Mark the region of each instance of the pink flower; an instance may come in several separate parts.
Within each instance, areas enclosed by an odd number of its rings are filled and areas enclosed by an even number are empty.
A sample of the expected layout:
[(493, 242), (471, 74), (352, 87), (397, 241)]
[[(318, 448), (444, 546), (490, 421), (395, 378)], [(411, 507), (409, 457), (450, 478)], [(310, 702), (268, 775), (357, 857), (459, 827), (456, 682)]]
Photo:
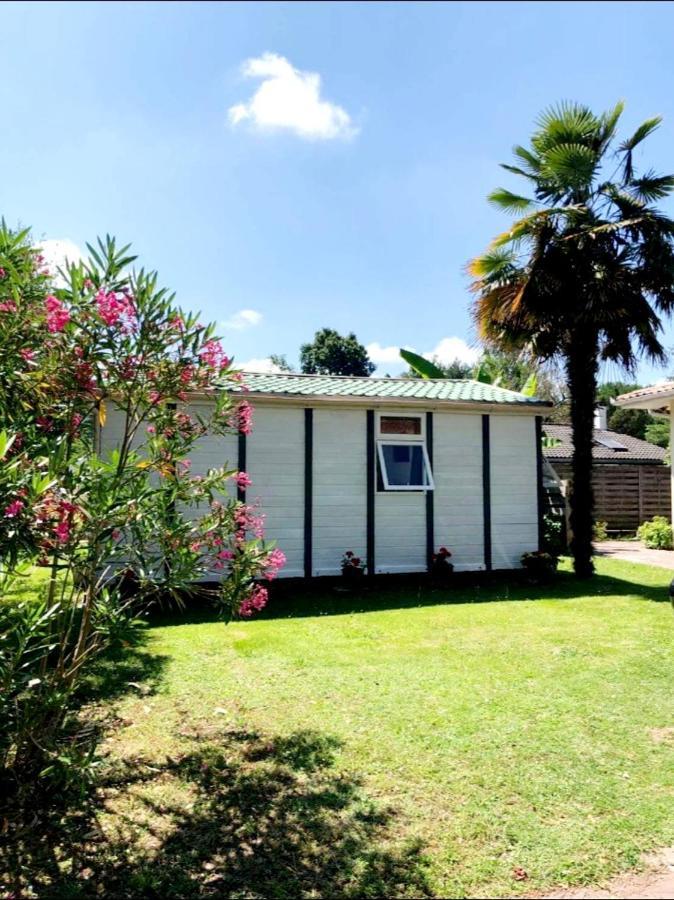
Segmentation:
[(146, 429), (147, 433), (151, 435), (153, 435), (156, 433), (156, 429), (154, 425), (148, 425)]
[(246, 489), (252, 485), (252, 481), (247, 473), (241, 470), (236, 476), (237, 487), (242, 490)]
[(182, 333), (185, 331), (185, 324), (183, 318), (179, 315), (175, 315), (169, 322), (169, 327)]
[(70, 313), (58, 299), (52, 295), (48, 295), (45, 300), (47, 324), (48, 331), (52, 333), (61, 332), (70, 320)]
[(234, 558), (234, 552), (230, 550), (227, 549), (219, 551), (216, 555), (216, 557), (221, 560), (230, 560)]
[(54, 533), (58, 541), (62, 544), (66, 544), (70, 537), (70, 524), (66, 521), (60, 521), (54, 528)]
[(220, 371), (226, 368), (230, 365), (230, 360), (226, 355), (220, 342), (212, 339), (204, 344), (198, 355), (202, 363), (211, 368)]
[(3, 514), (5, 518), (14, 518), (19, 515), (21, 511), (25, 506), (24, 502), (20, 500), (14, 500), (6, 507)]
[(13, 313), (17, 311), (17, 307), (14, 301), (10, 300), (6, 300), (8, 301), (0, 302), (0, 312), (6, 312)]
[(6, 275), (6, 270), (2, 267), (0, 267), (0, 278), (4, 278)]
[(19, 351), (20, 355), (24, 361), (29, 362), (33, 360), (35, 356), (35, 351), (28, 348), (24, 348)]
[(252, 431), (252, 415), (253, 409), (247, 400), (242, 400), (239, 404), (233, 414), (230, 418), (229, 423), (231, 427), (235, 428), (241, 433), (248, 436)]
[(112, 291), (106, 292), (102, 287), (95, 296), (97, 310), (99, 315), (106, 325), (113, 327), (122, 319), (127, 330), (135, 316), (135, 310), (132, 298), (127, 294), (122, 294)]
[(259, 585), (255, 585), (248, 597), (243, 600), (239, 609), (239, 615), (243, 617), (248, 617), (252, 616), (254, 612), (259, 611), (266, 606), (268, 599), (268, 594), (267, 590)]
[(286, 564), (286, 555), (279, 549), (277, 548), (272, 550), (268, 556), (263, 569), (263, 576), (269, 580), (276, 578), (280, 570)]

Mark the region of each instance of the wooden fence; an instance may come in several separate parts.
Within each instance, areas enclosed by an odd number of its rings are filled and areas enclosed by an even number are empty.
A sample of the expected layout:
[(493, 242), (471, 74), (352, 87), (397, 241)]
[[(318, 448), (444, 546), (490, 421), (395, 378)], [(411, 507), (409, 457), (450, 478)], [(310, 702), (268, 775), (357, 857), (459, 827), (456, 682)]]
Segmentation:
[[(593, 467), (593, 485), (595, 500), (595, 519), (606, 522), (610, 531), (635, 531), (642, 522), (656, 515), (671, 517), (671, 469), (667, 466), (658, 465), (600, 464)], [(553, 467), (562, 480), (569, 480), (571, 476), (570, 465), (565, 463), (553, 463)]]

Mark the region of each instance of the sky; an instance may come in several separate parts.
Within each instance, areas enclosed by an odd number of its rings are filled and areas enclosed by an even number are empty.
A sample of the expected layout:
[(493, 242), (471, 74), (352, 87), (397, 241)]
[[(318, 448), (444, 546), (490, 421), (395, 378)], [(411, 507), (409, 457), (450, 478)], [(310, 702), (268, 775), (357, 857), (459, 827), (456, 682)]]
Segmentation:
[[(520, 189), (515, 178), (499, 168), (515, 143), (526, 143), (539, 111), (562, 99), (578, 100), (601, 111), (623, 98), (625, 135), (646, 117), (662, 113), (665, 121), (638, 157), (647, 168), (674, 172), (674, 3), (581, 3), (2, 3), (0, 106), (0, 211), (11, 224), (29, 225), (54, 259), (108, 232), (133, 245), (142, 265), (159, 271), (161, 282), (176, 292), (181, 305), (216, 323), (237, 363), (260, 371), (274, 352), (297, 364), (300, 346), (321, 326), (356, 332), (382, 373), (400, 373), (399, 347), (472, 362), (480, 352), (470, 320), (467, 265), (509, 221), (486, 202), (494, 186)], [(660, 380), (670, 369), (641, 365), (641, 382)], [(663, 340), (674, 348), (674, 327), (667, 325)], [(604, 379), (620, 376), (614, 367), (603, 371)]]

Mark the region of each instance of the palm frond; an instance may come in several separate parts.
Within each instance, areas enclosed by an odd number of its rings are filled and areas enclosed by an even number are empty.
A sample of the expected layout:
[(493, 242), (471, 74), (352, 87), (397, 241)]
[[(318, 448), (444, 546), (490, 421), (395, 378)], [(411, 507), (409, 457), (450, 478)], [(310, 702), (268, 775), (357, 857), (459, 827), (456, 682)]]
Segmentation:
[(661, 199), (669, 195), (674, 189), (674, 175), (669, 175), (657, 176), (652, 169), (640, 178), (632, 180), (629, 187), (633, 194), (640, 200), (644, 202), (650, 202)]
[(550, 148), (545, 154), (543, 161), (542, 174), (557, 182), (561, 186), (568, 186), (574, 190), (591, 185), (600, 161), (597, 153), (592, 149), (580, 143), (563, 143)]
[(512, 250), (500, 249), (489, 250), (482, 255), (477, 257), (470, 261), (467, 267), (468, 274), (477, 279), (498, 276), (512, 269), (516, 261), (516, 255)]
[(505, 188), (498, 188), (490, 193), (487, 198), (489, 202), (503, 210), (510, 213), (517, 213), (526, 212), (534, 206), (534, 200), (513, 193)]
[(658, 128), (662, 121), (662, 116), (656, 116), (645, 121), (639, 126), (630, 138), (620, 144), (619, 151), (630, 152), (649, 135)]
[(525, 165), (525, 171), (528, 170), (529, 174), (536, 176), (540, 173), (541, 163), (540, 158), (533, 152), (520, 145), (515, 145), (513, 148), (513, 154)]

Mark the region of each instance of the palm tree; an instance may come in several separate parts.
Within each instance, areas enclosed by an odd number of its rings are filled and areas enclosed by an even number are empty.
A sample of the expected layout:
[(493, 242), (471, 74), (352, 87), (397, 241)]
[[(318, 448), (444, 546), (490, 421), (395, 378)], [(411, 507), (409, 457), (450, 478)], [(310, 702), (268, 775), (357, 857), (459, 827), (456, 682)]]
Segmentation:
[(640, 355), (660, 362), (666, 355), (660, 339), (660, 314), (670, 314), (674, 305), (674, 222), (655, 206), (674, 190), (674, 175), (657, 175), (651, 170), (638, 177), (634, 170), (633, 150), (660, 125), (660, 117), (648, 119), (628, 139), (616, 145), (616, 132), (623, 104), (599, 116), (583, 105), (564, 103), (541, 114), (528, 148), (515, 146), (516, 164), (502, 167), (528, 181), (530, 196), (522, 196), (502, 188), (491, 193), (490, 201), (518, 219), (469, 265), (475, 295), (474, 314), (481, 339), (503, 350), (525, 348), (540, 360), (560, 359), (568, 382), (574, 443), (571, 506), (572, 551), (576, 573), (583, 577), (592, 575), (592, 430), (599, 361), (612, 360), (632, 372)]

